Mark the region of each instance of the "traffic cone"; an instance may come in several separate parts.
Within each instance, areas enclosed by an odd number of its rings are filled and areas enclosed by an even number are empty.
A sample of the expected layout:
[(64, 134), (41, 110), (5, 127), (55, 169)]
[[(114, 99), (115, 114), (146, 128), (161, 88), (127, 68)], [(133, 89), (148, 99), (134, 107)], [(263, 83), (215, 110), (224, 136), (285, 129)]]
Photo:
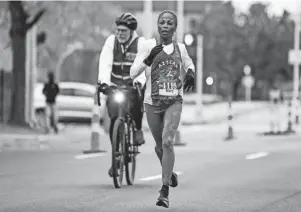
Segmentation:
[(229, 98), (228, 111), (228, 117), (227, 115), (228, 123), (228, 129), (227, 138), (226, 136), (225, 141), (233, 140), (234, 138), (234, 136), (232, 124), (233, 119), (232, 106), (232, 102), (231, 98)]
[(97, 153), (106, 152), (105, 150), (101, 150), (100, 147), (100, 123), (99, 108), (96, 104), (95, 106), (94, 104), (93, 113), (91, 124), (92, 129), (91, 138), (91, 149), (89, 150), (83, 151), (84, 155), (85, 154)]

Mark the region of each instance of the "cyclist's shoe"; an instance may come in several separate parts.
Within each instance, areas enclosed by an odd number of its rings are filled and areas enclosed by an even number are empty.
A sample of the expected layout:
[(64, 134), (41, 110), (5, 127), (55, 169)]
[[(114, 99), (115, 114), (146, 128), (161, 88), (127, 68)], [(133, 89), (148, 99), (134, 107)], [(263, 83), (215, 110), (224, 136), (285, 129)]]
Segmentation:
[[(110, 169), (108, 171), (108, 175), (111, 177), (113, 177), (113, 171), (111, 166)], [(120, 160), (117, 160), (117, 169), (120, 169)], [(119, 176), (118, 172), (117, 175), (118, 176)]]
[(177, 174), (173, 172), (171, 178), (170, 188), (171, 187), (177, 187), (178, 185), (178, 178)]
[(156, 204), (157, 206), (161, 206), (167, 208), (169, 207), (169, 197), (168, 199), (169, 192), (169, 188), (170, 187), (166, 186), (163, 185), (160, 191), (160, 195), (158, 199), (157, 200)]
[(144, 135), (143, 134), (142, 130), (138, 130), (135, 132), (135, 136), (134, 141), (135, 141), (135, 145), (141, 145), (145, 143)]

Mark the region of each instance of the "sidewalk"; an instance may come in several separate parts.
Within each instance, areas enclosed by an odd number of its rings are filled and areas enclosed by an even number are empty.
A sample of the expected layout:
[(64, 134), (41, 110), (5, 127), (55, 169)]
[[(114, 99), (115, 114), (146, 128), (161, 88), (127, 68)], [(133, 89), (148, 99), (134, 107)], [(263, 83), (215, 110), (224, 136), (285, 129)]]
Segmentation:
[[(227, 120), (229, 111), (229, 106), (228, 102), (221, 102), (223, 103), (219, 103), (210, 105), (204, 105), (202, 114), (200, 119), (197, 115), (196, 112), (197, 107), (194, 105), (184, 105), (183, 109), (182, 118), (182, 124), (185, 125), (189, 125), (210, 124), (219, 123)], [(241, 101), (239, 102), (233, 102), (232, 105), (232, 115), (235, 117), (246, 114), (254, 112), (258, 110), (263, 109), (268, 107), (268, 102), (261, 101), (247, 102)]]
[[(44, 135), (46, 134), (41, 134), (30, 129), (17, 128), (8, 126), (0, 125), (0, 152), (3, 151), (19, 149), (26, 150), (36, 150), (56, 148), (64, 148), (68, 146), (75, 148), (79, 146), (84, 146), (86, 151), (90, 148), (91, 130), (92, 130), (88, 125), (84, 127), (74, 124), (76, 125), (67, 125), (58, 135), (54, 134)], [(196, 106), (184, 104), (183, 109), (183, 116), (182, 114), (183, 125), (193, 125), (217, 123), (227, 120), (228, 107), (228, 103), (216, 103), (218, 104), (205, 105), (203, 111), (203, 119), (199, 120), (196, 119), (195, 110)], [(262, 108), (266, 107), (266, 103), (262, 102), (247, 103), (243, 102), (234, 102), (232, 106), (233, 115), (236, 116), (252, 112)], [(108, 136), (105, 135), (100, 138), (105, 141), (100, 142), (100, 147), (101, 149), (109, 147)], [(143, 125), (143, 130), (149, 133), (149, 129), (146, 118), (144, 114)]]
[[(216, 124), (227, 120), (228, 116), (228, 110), (229, 106), (227, 102), (218, 103), (209, 105), (203, 105), (203, 111), (202, 118), (199, 118), (196, 113), (196, 105), (192, 105), (184, 104), (182, 111), (182, 125), (185, 126), (197, 125), (212, 124)], [(232, 102), (232, 115), (235, 117), (246, 114), (254, 112), (258, 110), (263, 109), (268, 107), (268, 102), (261, 102), (256, 102)], [(149, 129), (146, 118), (143, 121), (143, 129), (149, 132)]]
[(72, 125), (68, 124), (66, 125), (60, 124), (59, 128), (61, 129), (58, 134), (51, 133), (49, 134), (40, 133), (34, 130), (19, 128), (8, 126), (3, 127), (0, 123), (0, 151), (21, 150), (34, 150), (51, 149), (55, 149), (62, 148), (63, 149), (69, 145), (68, 149), (71, 149), (79, 143), (85, 143), (87, 148), (90, 148), (91, 131), (93, 131), (89, 125), (73, 124)]

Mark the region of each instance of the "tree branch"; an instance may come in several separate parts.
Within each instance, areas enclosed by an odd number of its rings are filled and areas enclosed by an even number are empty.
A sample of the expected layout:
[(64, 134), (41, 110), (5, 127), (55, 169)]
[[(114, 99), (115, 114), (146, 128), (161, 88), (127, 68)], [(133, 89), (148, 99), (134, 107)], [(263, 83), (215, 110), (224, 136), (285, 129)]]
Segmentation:
[(26, 30), (30, 30), (32, 26), (33, 26), (39, 21), (42, 16), (46, 11), (46, 9), (41, 9), (35, 16), (32, 21), (26, 24)]

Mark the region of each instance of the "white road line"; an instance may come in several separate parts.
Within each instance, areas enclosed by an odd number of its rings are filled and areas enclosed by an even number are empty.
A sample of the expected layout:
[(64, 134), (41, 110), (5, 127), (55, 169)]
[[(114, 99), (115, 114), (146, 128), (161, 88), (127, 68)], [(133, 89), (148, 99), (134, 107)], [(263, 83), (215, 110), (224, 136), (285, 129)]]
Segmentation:
[(259, 152), (257, 153), (251, 154), (246, 156), (245, 159), (250, 160), (259, 158), (264, 157), (270, 154), (267, 152)]
[[(144, 178), (141, 178), (140, 181), (150, 181), (154, 180), (161, 179), (162, 175), (160, 174), (161, 175), (157, 175)], [(184, 174), (181, 172), (174, 172), (178, 175)]]
[(73, 158), (78, 159), (85, 159), (99, 157), (107, 155), (107, 153), (95, 153), (93, 154), (87, 154), (77, 155)]

